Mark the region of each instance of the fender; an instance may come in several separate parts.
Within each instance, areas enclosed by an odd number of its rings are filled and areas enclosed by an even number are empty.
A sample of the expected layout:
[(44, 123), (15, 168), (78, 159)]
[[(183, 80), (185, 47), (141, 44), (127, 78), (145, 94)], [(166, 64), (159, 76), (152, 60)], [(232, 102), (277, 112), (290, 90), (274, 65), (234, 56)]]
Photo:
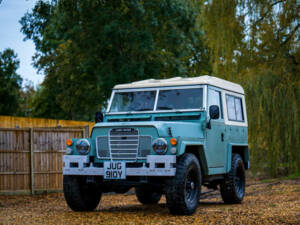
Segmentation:
[(249, 153), (248, 144), (242, 143), (229, 143), (227, 146), (227, 159), (226, 173), (228, 173), (230, 171), (231, 167), (231, 163), (233, 148), (238, 147), (242, 147), (242, 149), (237, 151), (242, 151), (241, 156), (243, 158), (245, 167), (246, 170), (250, 168), (249, 157)]
[[(183, 142), (182, 140), (179, 149), (177, 157), (185, 153), (187, 148), (195, 146), (196, 147), (200, 147), (198, 151), (197, 150), (196, 154), (197, 152), (196, 157), (199, 159), (202, 170), (204, 174), (204, 175), (208, 174), (208, 169), (205, 152), (204, 149), (205, 149), (205, 145), (204, 141), (200, 140), (184, 140)], [(194, 148), (193, 150), (192, 148), (192, 152), (195, 152)]]

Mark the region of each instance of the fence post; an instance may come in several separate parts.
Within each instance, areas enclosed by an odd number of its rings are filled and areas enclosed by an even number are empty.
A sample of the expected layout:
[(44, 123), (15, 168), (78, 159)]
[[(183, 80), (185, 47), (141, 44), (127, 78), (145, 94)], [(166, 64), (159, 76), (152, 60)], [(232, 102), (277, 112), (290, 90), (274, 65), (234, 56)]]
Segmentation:
[(85, 138), (89, 138), (89, 125), (86, 125), (84, 131), (84, 136)]
[(31, 194), (34, 194), (34, 139), (33, 135), (34, 133), (34, 128), (30, 128), (30, 173), (31, 177), (30, 175), (31, 187)]

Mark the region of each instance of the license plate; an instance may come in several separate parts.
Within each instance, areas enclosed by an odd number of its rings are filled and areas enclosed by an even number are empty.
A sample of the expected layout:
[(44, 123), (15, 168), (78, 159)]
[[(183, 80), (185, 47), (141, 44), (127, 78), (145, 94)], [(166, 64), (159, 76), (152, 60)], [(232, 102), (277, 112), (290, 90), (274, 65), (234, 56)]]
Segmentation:
[(126, 166), (125, 162), (116, 162), (110, 161), (108, 162), (104, 162), (104, 179), (126, 179)]

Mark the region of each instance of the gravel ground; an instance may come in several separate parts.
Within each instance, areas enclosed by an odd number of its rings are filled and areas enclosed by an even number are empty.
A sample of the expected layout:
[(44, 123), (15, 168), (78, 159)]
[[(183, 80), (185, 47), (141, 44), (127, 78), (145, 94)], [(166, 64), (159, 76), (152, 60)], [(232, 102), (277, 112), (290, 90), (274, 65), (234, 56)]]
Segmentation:
[(245, 198), (242, 204), (234, 205), (227, 205), (223, 203), (218, 192), (213, 192), (206, 195), (205, 199), (201, 199), (199, 206), (195, 214), (191, 216), (176, 216), (170, 215), (165, 203), (165, 198), (162, 198), (158, 205), (144, 206), (137, 201), (135, 195), (130, 194), (120, 195), (103, 195), (100, 203), (95, 212), (74, 212), (69, 209), (65, 201), (62, 193), (57, 193), (32, 196), (0, 196), (0, 224), (300, 224), (300, 179), (296, 180), (277, 180), (267, 183), (257, 182), (253, 181), (248, 184)]

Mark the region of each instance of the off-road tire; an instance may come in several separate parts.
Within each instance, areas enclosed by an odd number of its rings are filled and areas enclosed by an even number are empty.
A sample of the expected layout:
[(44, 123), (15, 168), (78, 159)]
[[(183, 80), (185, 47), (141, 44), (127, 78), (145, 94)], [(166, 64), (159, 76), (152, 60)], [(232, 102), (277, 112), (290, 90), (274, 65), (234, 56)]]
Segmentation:
[(171, 179), (168, 185), (166, 195), (167, 205), (171, 214), (178, 215), (190, 215), (194, 213), (197, 208), (200, 196), (201, 190), (202, 178), (201, 174), (201, 170), (199, 162), (195, 155), (188, 153), (186, 153), (180, 157), (177, 162), (176, 167), (176, 173), (175, 177)]
[(232, 156), (231, 169), (229, 173), (221, 184), (220, 186), (220, 190), (223, 201), (227, 204), (237, 204), (242, 202), (245, 192), (245, 172), (243, 160), (239, 154), (233, 154)]
[(87, 183), (86, 180), (87, 178), (84, 176), (76, 176), (64, 175), (63, 178), (63, 189), (65, 198), (68, 205), (73, 211), (93, 211), (97, 206), (98, 205), (101, 198), (102, 193), (98, 186), (92, 183)]
[(150, 204), (157, 204), (161, 198), (162, 194), (161, 193), (153, 192), (152, 190), (145, 188), (140, 187), (136, 187), (135, 190), (136, 196), (139, 202), (145, 205)]

